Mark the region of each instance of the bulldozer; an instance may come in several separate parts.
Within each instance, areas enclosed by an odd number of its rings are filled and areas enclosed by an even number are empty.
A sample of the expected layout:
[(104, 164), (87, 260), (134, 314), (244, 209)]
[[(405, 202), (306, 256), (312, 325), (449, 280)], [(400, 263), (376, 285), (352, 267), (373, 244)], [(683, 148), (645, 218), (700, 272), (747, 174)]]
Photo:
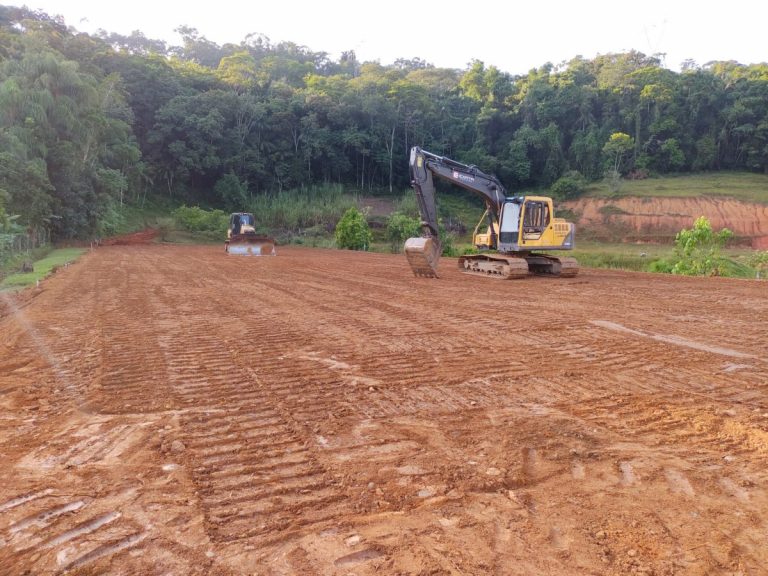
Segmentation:
[(578, 274), (578, 263), (574, 258), (554, 256), (543, 252), (570, 250), (574, 247), (574, 225), (554, 216), (552, 199), (544, 196), (508, 196), (506, 189), (495, 176), (483, 172), (475, 167), (413, 147), (410, 153), (410, 166), (411, 184), (416, 194), (421, 220), (422, 236), (407, 239), (404, 247), (406, 256), (414, 275), (424, 277), (437, 277), (437, 266), (442, 250), (438, 232), (438, 223), (434, 176), (476, 194), (483, 199), (486, 209), (473, 233), (473, 244), (479, 253), (460, 257), (457, 262), (460, 271), (467, 274), (503, 279), (523, 278), (532, 274), (565, 277), (572, 277)]
[(275, 241), (272, 237), (257, 234), (255, 230), (255, 219), (253, 213), (237, 212), (230, 215), (225, 246), (225, 251), (230, 254), (262, 256), (269, 255), (276, 256)]

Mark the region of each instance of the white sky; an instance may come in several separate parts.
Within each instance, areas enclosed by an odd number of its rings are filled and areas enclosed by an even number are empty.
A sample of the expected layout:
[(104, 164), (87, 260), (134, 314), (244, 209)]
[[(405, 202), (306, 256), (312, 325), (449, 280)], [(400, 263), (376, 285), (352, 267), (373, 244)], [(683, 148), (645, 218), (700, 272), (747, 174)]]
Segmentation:
[(377, 60), (386, 65), (401, 57), (418, 57), (437, 66), (464, 69), (474, 58), (516, 75), (549, 62), (557, 64), (578, 55), (588, 58), (601, 54), (635, 49), (647, 54), (666, 53), (665, 65), (677, 71), (682, 61), (691, 58), (700, 65), (712, 60), (735, 60), (744, 64), (768, 62), (765, 39), (768, 5), (764, 0), (733, 0), (729, 2), (662, 0), (623, 1), (619, 0), (529, 0), (521, 2), (498, 0), (452, 0), (421, 2), (414, 0), (380, 0), (375, 2), (331, 0), (220, 0), (214, 2), (162, 0), (111, 1), (107, 0), (0, 0), (0, 5), (24, 5), (63, 17), (69, 26), (90, 33), (100, 28), (126, 35), (137, 29), (149, 38), (161, 39), (172, 44), (181, 44), (174, 29), (185, 24), (217, 44), (238, 43), (249, 33), (265, 34), (273, 43), (286, 40), (327, 54), (335, 60), (343, 50), (354, 50), (360, 61)]

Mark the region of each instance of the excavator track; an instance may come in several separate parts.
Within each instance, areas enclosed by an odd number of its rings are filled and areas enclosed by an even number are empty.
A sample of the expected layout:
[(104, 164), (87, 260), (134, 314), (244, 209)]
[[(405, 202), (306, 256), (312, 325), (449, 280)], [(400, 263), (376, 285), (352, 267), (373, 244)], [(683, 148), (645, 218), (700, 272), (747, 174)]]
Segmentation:
[(458, 267), (461, 272), (472, 275), (501, 279), (518, 279), (527, 277), (529, 274), (529, 266), (525, 259), (520, 257), (496, 255), (475, 255), (463, 256), (458, 259)]
[(540, 254), (527, 254), (525, 258), (532, 274), (538, 275), (555, 276), (563, 278), (572, 277), (576, 276), (579, 271), (579, 266), (576, 258), (566, 257), (560, 258), (552, 256)]
[(531, 274), (536, 275), (554, 276), (564, 278), (577, 276), (579, 270), (578, 261), (573, 258), (560, 258), (539, 254), (529, 254), (518, 256), (488, 255), (484, 254), (459, 257), (458, 266), (460, 271), (467, 274), (502, 279), (519, 279), (527, 277)]

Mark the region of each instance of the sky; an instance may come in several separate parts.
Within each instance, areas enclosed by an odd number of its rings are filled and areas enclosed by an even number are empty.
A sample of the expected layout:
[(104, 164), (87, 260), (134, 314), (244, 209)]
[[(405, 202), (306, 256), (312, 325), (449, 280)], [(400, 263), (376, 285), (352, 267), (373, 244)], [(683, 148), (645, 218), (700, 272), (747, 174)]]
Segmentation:
[(759, 0), (720, 2), (672, 0), (644, 0), (640, 2), (595, 0), (550, 1), (452, 0), (422, 2), (415, 0), (382, 0), (378, 2), (330, 0), (218, 0), (214, 2), (162, 0), (111, 1), (107, 0), (0, 0), (0, 4), (28, 7), (64, 17), (67, 25), (89, 34), (101, 29), (126, 35), (138, 29), (148, 38), (161, 39), (176, 46), (182, 42), (175, 29), (182, 25), (196, 28), (201, 35), (218, 44), (239, 43), (249, 34), (264, 34), (274, 44), (287, 40), (337, 59), (342, 51), (354, 50), (359, 61), (378, 61), (386, 66), (399, 58), (419, 58), (440, 67), (466, 69), (474, 59), (512, 74), (523, 74), (546, 63), (558, 64), (578, 56), (590, 59), (599, 54), (637, 50), (649, 55), (662, 53), (664, 66), (679, 71), (681, 62), (690, 59), (701, 65), (713, 60), (734, 60), (744, 64), (768, 62), (768, 50), (764, 41), (768, 3)]

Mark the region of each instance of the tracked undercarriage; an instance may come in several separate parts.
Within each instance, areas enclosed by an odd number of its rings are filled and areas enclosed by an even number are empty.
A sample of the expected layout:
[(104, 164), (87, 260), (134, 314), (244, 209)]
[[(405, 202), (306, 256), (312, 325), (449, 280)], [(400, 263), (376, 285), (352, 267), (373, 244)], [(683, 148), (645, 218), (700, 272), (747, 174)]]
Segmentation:
[(463, 273), (501, 279), (517, 279), (524, 278), (530, 275), (548, 275), (562, 277), (572, 277), (578, 275), (578, 262), (573, 258), (559, 258), (538, 254), (523, 254), (512, 256), (500, 254), (483, 254), (459, 257), (458, 267)]

